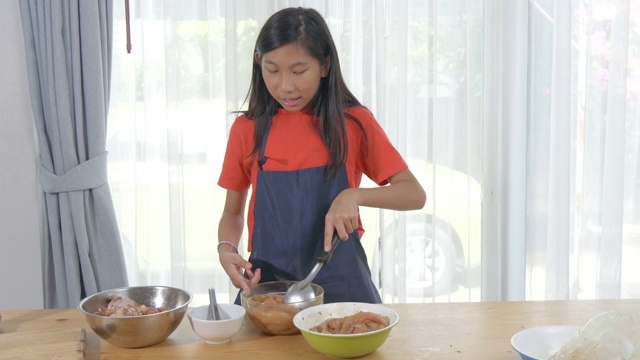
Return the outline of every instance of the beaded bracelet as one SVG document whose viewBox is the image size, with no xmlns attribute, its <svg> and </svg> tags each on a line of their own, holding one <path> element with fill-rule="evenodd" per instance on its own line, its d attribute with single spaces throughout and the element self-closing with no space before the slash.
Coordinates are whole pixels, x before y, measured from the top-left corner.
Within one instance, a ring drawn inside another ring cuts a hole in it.
<svg viewBox="0 0 640 360">
<path fill-rule="evenodd" d="M 219 253 L 220 246 L 226 244 L 226 245 L 230 245 L 234 249 L 236 253 L 239 253 L 237 246 L 231 242 L 227 241 L 220 241 L 217 246 L 217 250 Z"/>
</svg>

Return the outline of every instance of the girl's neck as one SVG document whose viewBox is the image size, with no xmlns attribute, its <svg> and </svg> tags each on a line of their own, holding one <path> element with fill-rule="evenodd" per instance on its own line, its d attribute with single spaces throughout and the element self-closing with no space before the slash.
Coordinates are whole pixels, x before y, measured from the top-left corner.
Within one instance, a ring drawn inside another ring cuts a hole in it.
<svg viewBox="0 0 640 360">
<path fill-rule="evenodd" d="M 278 109 L 277 113 L 280 114 L 286 115 L 287 114 L 293 114 L 300 113 L 310 115 L 312 114 L 312 109 L 308 108 L 302 109 L 298 111 L 290 111 L 283 108 L 278 108 Z"/>
</svg>

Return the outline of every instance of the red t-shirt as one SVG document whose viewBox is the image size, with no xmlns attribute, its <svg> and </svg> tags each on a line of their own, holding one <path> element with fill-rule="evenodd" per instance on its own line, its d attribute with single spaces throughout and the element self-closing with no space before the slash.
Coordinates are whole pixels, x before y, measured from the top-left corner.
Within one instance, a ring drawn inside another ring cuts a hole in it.
<svg viewBox="0 0 640 360">
<path fill-rule="evenodd" d="M 281 108 L 274 117 L 268 135 L 265 154 L 268 160 L 262 168 L 266 171 L 288 171 L 328 165 L 329 157 L 328 150 L 314 127 L 312 115 L 302 112 L 289 112 Z M 359 187 L 363 173 L 380 186 L 388 183 L 388 178 L 409 167 L 390 141 L 382 128 L 369 110 L 363 107 L 353 107 L 345 111 L 357 118 L 362 124 L 367 135 L 368 145 L 365 150 L 365 139 L 358 126 L 353 121 L 346 119 L 346 126 L 348 137 L 348 152 L 345 166 L 350 187 Z M 241 191 L 246 190 L 251 186 L 255 189 L 258 170 L 257 160 L 258 154 L 250 155 L 254 147 L 254 121 L 247 119 L 244 115 L 238 117 L 231 127 L 224 161 L 218 185 L 228 190 Z M 249 204 L 247 224 L 249 233 L 249 251 L 250 251 L 254 220 L 253 212 L 256 193 L 252 193 Z M 360 222 L 359 232 L 361 236 L 364 232 Z"/>
</svg>

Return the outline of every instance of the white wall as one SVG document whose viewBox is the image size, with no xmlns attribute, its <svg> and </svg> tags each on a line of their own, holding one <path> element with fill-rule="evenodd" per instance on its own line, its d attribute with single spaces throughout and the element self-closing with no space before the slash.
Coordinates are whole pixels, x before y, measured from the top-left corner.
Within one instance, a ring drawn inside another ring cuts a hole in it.
<svg viewBox="0 0 640 360">
<path fill-rule="evenodd" d="M 40 190 L 37 180 L 37 162 L 35 134 L 31 113 L 19 4 L 19 0 L 0 0 L 0 91 L 0 314 L 6 309 L 35 309 L 43 307 L 41 244 L 41 207 Z"/>
</svg>

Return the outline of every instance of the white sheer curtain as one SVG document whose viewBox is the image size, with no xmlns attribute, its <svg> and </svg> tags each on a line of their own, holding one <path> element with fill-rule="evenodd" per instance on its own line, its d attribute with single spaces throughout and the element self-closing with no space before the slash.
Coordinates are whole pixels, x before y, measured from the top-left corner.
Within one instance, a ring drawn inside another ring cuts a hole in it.
<svg viewBox="0 0 640 360">
<path fill-rule="evenodd" d="M 483 246 L 482 300 L 536 300 L 604 298 L 634 298 L 640 296 L 639 281 L 633 277 L 639 271 L 638 252 L 640 248 L 639 179 L 637 174 L 640 116 L 639 108 L 640 29 L 638 19 L 640 4 L 636 1 L 583 1 L 532 0 L 528 1 L 485 1 L 485 24 L 484 117 Z"/>
<path fill-rule="evenodd" d="M 527 297 L 532 299 L 633 298 L 640 296 L 640 281 L 637 277 L 640 264 L 640 179 L 638 175 L 640 135 L 640 2 L 631 0 L 608 1 L 533 1 L 530 11 L 529 59 L 529 102 L 527 136 Z"/>
<path fill-rule="evenodd" d="M 625 23 L 588 8 L 582 2 L 546 1 L 405 0 L 301 1 L 168 0 L 131 2 L 132 53 L 127 55 L 125 43 L 124 1 L 116 1 L 114 76 L 109 124 L 110 180 L 128 260 L 130 283 L 174 285 L 193 291 L 197 302 L 207 302 L 206 289 L 215 286 L 221 300 L 236 296 L 216 257 L 217 228 L 225 193 L 217 184 L 228 129 L 247 92 L 254 39 L 265 19 L 278 9 L 290 6 L 314 7 L 325 15 L 339 50 L 344 74 L 353 92 L 372 110 L 428 192 L 428 203 L 423 211 L 399 212 L 361 208 L 366 232 L 362 240 L 385 302 L 465 301 L 615 296 L 615 290 L 633 285 L 630 269 L 638 224 L 637 166 L 638 128 L 638 22 L 630 15 Z M 629 3 L 602 2 L 611 14 L 638 13 Z M 596 82 L 594 62 L 608 69 L 608 89 Z M 595 26 L 610 30 L 599 50 L 594 50 Z M 627 48 L 626 65 L 607 56 Z"/>
</svg>

